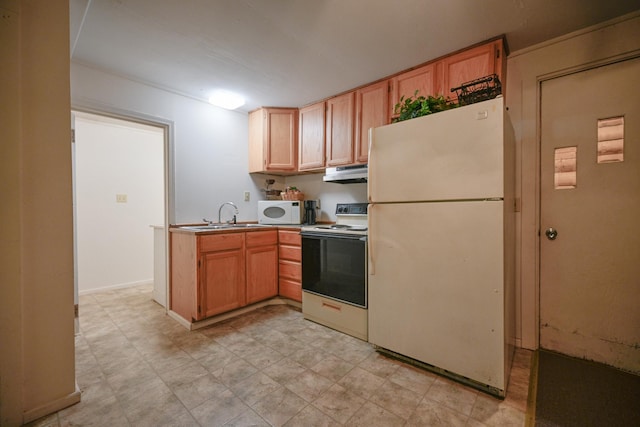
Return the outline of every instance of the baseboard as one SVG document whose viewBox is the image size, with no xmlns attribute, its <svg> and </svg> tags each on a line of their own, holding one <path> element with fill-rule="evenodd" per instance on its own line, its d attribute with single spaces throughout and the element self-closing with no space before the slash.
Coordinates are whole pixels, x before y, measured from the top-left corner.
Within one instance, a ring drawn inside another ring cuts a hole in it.
<svg viewBox="0 0 640 427">
<path fill-rule="evenodd" d="M 72 393 L 59 399 L 53 401 L 41 406 L 30 410 L 23 413 L 23 424 L 31 422 L 43 417 L 51 414 L 80 402 L 81 398 L 81 392 L 76 381 L 75 387 L 75 391 Z"/>
<path fill-rule="evenodd" d="M 277 297 L 273 297 L 273 298 L 259 302 L 228 312 L 195 322 L 190 322 L 172 310 L 168 310 L 167 314 L 173 319 L 183 326 L 190 330 L 197 330 L 220 322 L 252 311 L 269 305 L 289 305 L 301 310 L 302 304 L 287 298 Z"/>
<path fill-rule="evenodd" d="M 139 286 L 146 285 L 153 285 L 153 279 L 148 279 L 150 280 L 145 280 L 114 285 L 103 287 L 84 290 L 79 290 L 78 294 L 79 296 L 108 291 L 113 290 L 126 288 Z"/>
</svg>

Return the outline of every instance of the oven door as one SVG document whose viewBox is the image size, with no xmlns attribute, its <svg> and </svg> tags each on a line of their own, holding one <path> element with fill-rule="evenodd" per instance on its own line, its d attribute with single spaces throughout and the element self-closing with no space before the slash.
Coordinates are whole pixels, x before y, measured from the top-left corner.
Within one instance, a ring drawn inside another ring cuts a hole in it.
<svg viewBox="0 0 640 427">
<path fill-rule="evenodd" d="M 367 262 L 367 249 L 366 236 L 334 233 L 310 232 L 302 232 L 302 290 L 364 308 L 367 308 Z"/>
</svg>

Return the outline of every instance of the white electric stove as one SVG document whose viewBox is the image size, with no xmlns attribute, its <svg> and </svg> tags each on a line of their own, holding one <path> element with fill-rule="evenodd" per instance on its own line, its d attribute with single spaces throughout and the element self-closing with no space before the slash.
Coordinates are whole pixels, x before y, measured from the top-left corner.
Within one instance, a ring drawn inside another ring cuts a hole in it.
<svg viewBox="0 0 640 427">
<path fill-rule="evenodd" d="M 364 340 L 368 338 L 367 307 L 367 203 L 348 203 L 336 205 L 336 224 L 322 224 L 305 226 L 301 228 L 302 244 L 302 281 L 303 297 L 302 310 L 305 318 Z"/>
</svg>

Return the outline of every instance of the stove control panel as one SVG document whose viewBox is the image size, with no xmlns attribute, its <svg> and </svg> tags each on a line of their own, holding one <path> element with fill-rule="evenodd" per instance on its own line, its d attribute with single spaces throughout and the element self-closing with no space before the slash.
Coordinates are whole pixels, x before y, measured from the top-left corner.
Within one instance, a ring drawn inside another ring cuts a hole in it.
<svg viewBox="0 0 640 427">
<path fill-rule="evenodd" d="M 336 205 L 336 215 L 366 215 L 367 211 L 368 203 L 340 203 Z"/>
</svg>

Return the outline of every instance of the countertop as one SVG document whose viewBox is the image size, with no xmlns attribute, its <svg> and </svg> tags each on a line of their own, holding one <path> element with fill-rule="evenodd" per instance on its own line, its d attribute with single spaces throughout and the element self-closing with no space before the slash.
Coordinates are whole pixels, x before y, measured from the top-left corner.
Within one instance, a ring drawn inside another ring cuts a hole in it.
<svg viewBox="0 0 640 427">
<path fill-rule="evenodd" d="M 270 230 L 276 229 L 277 230 L 283 230 L 300 231 L 301 228 L 307 224 L 276 225 L 259 225 L 256 223 L 245 222 L 247 223 L 238 223 L 239 225 L 246 224 L 252 225 L 248 227 L 243 227 L 241 226 L 237 228 L 232 227 L 215 229 L 207 229 L 197 230 L 187 227 L 202 227 L 208 225 L 203 223 L 197 224 L 176 224 L 170 225 L 169 231 L 172 232 L 201 235 L 204 234 L 232 233 L 245 232 L 250 232 Z"/>
</svg>

